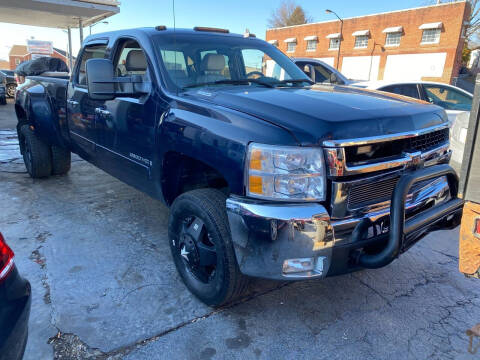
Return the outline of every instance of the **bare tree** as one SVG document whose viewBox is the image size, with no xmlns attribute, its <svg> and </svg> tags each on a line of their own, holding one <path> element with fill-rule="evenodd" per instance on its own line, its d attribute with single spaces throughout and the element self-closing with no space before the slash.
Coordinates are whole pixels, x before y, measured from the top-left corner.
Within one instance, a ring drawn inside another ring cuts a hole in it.
<svg viewBox="0 0 480 360">
<path fill-rule="evenodd" d="M 471 13 L 469 19 L 469 24 L 466 29 L 466 37 L 468 41 L 478 41 L 480 33 L 480 0 L 468 0 L 471 6 Z M 457 2 L 461 0 L 431 0 L 426 2 L 427 5 L 435 4 Z"/>
<path fill-rule="evenodd" d="M 303 8 L 292 0 L 284 0 L 281 4 L 277 9 L 273 11 L 269 20 L 268 21 L 268 26 L 272 28 L 288 26 L 297 25 L 308 23 L 312 21 L 311 17 L 307 15 Z"/>
</svg>

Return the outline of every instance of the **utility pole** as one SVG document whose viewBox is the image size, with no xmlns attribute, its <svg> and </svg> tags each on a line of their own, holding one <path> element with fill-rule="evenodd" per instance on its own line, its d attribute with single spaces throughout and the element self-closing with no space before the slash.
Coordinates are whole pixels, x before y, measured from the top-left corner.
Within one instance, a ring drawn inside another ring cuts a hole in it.
<svg viewBox="0 0 480 360">
<path fill-rule="evenodd" d="M 333 11 L 329 9 L 326 9 L 325 12 L 334 14 L 339 20 L 341 23 L 340 30 L 339 45 L 337 53 L 337 58 L 336 67 L 337 71 L 339 67 L 339 62 L 341 46 L 342 41 L 343 29 L 343 20 Z"/>
</svg>

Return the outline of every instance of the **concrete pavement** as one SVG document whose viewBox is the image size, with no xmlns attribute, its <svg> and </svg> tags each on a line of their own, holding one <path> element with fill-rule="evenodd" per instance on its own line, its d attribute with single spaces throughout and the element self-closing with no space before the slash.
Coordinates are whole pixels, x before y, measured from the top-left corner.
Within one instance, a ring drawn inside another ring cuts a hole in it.
<svg viewBox="0 0 480 360">
<path fill-rule="evenodd" d="M 68 176 L 37 180 L 29 178 L 18 155 L 14 131 L 0 131 L 0 229 L 15 252 L 17 265 L 21 273 L 31 281 L 33 293 L 29 340 L 25 359 L 220 359 L 224 358 L 395 359 L 475 359 L 467 351 L 468 339 L 464 331 L 480 322 L 480 281 L 463 277 L 457 270 L 458 230 L 437 232 L 430 235 L 389 266 L 324 280 L 294 283 L 254 282 L 248 298 L 227 308 L 214 310 L 202 304 L 188 292 L 176 272 L 169 251 L 166 229 L 168 210 L 158 202 L 131 188 L 76 157 Z"/>
</svg>

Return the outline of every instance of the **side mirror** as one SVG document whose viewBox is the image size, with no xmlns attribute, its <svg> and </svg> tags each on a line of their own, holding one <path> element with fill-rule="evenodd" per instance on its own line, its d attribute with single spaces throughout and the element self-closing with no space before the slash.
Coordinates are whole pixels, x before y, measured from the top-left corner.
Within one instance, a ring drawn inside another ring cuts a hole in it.
<svg viewBox="0 0 480 360">
<path fill-rule="evenodd" d="M 96 100 L 112 100 L 115 95 L 115 85 L 113 65 L 111 61 L 107 59 L 99 59 L 93 58 L 86 61 L 86 70 L 88 93 L 90 98 Z"/>
<path fill-rule="evenodd" d="M 310 64 L 306 64 L 303 68 L 303 72 L 308 76 L 315 82 L 315 71 L 314 66 Z"/>
</svg>

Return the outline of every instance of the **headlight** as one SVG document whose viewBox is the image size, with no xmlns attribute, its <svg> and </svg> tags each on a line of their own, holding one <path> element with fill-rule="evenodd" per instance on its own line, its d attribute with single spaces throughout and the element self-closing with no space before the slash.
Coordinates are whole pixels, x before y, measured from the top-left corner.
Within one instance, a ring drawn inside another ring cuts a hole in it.
<svg viewBox="0 0 480 360">
<path fill-rule="evenodd" d="M 252 197 L 276 200 L 311 201 L 325 201 L 325 169 L 322 148 L 308 148 L 285 146 L 262 145 L 251 143 L 248 148 L 247 165 L 247 195 Z"/>
</svg>

